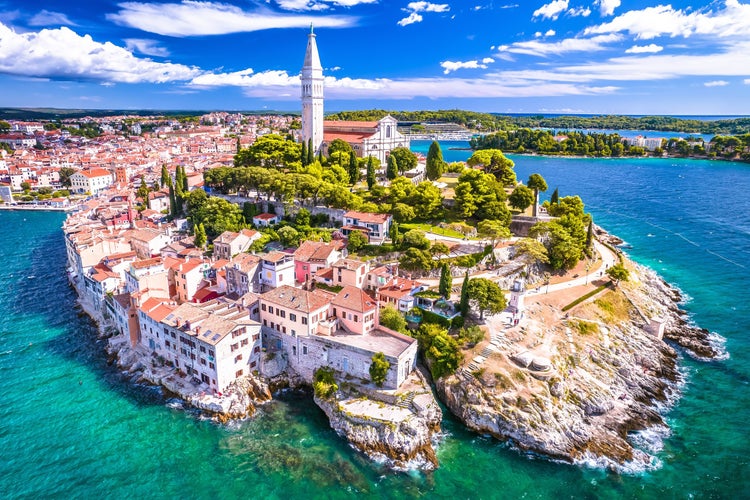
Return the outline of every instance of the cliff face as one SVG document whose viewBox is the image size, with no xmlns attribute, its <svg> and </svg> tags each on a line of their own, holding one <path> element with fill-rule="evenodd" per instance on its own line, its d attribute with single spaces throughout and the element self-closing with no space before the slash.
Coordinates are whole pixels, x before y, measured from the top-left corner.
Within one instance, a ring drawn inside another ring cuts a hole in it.
<svg viewBox="0 0 750 500">
<path fill-rule="evenodd" d="M 417 378 L 419 386 L 415 387 L 410 380 L 398 393 L 373 390 L 363 392 L 340 391 L 332 398 L 326 399 L 315 397 L 315 401 L 328 417 L 332 428 L 355 448 L 376 461 L 384 461 L 397 470 L 418 469 L 429 470 L 435 468 L 438 464 L 433 445 L 434 436 L 440 429 L 441 411 L 429 387 L 421 376 L 415 372 L 411 379 Z"/>
<path fill-rule="evenodd" d="M 593 463 L 613 469 L 652 467 L 656 459 L 632 444 L 629 433 L 665 424 L 660 412 L 677 396 L 680 377 L 676 364 L 676 351 L 648 329 L 646 320 L 658 313 L 666 322 L 666 332 L 679 332 L 698 343 L 685 342 L 686 348 L 695 345 L 711 347 L 703 331 L 688 325 L 671 296 L 670 288 L 653 273 L 635 267 L 627 290 L 608 291 L 564 315 L 543 298 L 529 304 L 525 326 L 494 331 L 491 343 L 478 346 L 482 353 L 455 374 L 437 381 L 438 394 L 447 407 L 472 430 L 504 440 L 509 439 L 520 448 L 574 463 Z M 695 350 L 712 358 L 714 351 Z"/>
</svg>

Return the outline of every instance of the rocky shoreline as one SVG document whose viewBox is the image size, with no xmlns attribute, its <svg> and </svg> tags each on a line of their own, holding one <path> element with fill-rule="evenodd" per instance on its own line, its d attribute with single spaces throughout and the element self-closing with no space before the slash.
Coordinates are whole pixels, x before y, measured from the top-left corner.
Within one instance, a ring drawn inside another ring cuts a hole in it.
<svg viewBox="0 0 750 500">
<path fill-rule="evenodd" d="M 479 433 L 512 442 L 516 447 L 569 463 L 590 464 L 621 472 L 654 468 L 659 460 L 637 445 L 633 432 L 656 428 L 667 429 L 662 413 L 678 398 L 683 377 L 677 366 L 678 355 L 673 347 L 661 339 L 652 319 L 664 324 L 664 338 L 683 348 L 699 360 L 717 359 L 721 352 L 711 343 L 708 331 L 691 325 L 678 305 L 681 299 L 679 292 L 665 282 L 655 273 L 626 259 L 625 263 L 631 270 L 631 283 L 604 299 L 601 306 L 593 299 L 573 308 L 567 316 L 558 315 L 558 324 L 535 324 L 534 316 L 548 305 L 531 306 L 527 337 L 534 337 L 534 328 L 540 329 L 538 343 L 549 343 L 550 369 L 544 373 L 534 372 L 533 365 L 525 367 L 517 345 L 490 355 L 484 364 L 497 369 L 493 374 L 488 368 L 472 372 L 465 369 L 436 381 L 440 400 L 469 428 Z M 613 303 L 628 314 L 624 321 L 601 321 Z M 554 330 L 558 330 L 557 343 L 550 342 L 548 336 Z"/>
</svg>

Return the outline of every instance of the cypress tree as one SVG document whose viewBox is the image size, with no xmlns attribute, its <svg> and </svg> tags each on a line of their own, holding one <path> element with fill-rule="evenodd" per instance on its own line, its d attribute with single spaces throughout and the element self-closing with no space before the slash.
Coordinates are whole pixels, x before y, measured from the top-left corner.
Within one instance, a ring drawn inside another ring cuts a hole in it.
<svg viewBox="0 0 750 500">
<path fill-rule="evenodd" d="M 301 162 L 302 166 L 306 166 L 307 164 L 307 149 L 306 142 L 302 140 L 301 147 Z"/>
<path fill-rule="evenodd" d="M 367 165 L 367 175 L 366 179 L 368 187 L 368 189 L 372 189 L 376 182 L 376 175 L 374 166 L 373 157 L 369 155 Z"/>
<path fill-rule="evenodd" d="M 322 166 L 323 164 L 323 162 L 322 149 L 318 151 L 318 158 L 317 156 L 318 161 Z"/>
<path fill-rule="evenodd" d="M 183 190 L 183 194 L 185 194 L 186 195 L 189 191 L 188 181 L 187 176 L 185 172 L 184 165 L 182 168 L 182 174 Z"/>
<path fill-rule="evenodd" d="M 239 153 L 241 149 L 241 143 L 239 135 L 237 138 L 236 145 L 236 153 Z"/>
<path fill-rule="evenodd" d="M 429 180 L 434 181 L 440 178 L 444 172 L 445 168 L 445 164 L 440 146 L 437 141 L 433 141 L 430 146 L 426 161 L 426 175 Z"/>
<path fill-rule="evenodd" d="M 314 153 L 312 141 L 312 137 L 308 139 L 307 150 L 307 165 L 312 164 L 314 161 Z"/>
<path fill-rule="evenodd" d="M 558 188 L 556 188 L 552 194 L 550 200 L 550 204 L 558 204 L 559 202 L 559 197 Z"/>
<path fill-rule="evenodd" d="M 160 182 L 162 187 L 167 186 L 170 180 L 171 180 L 167 169 L 166 164 L 163 164 L 161 170 L 161 175 Z"/>
<path fill-rule="evenodd" d="M 464 279 L 461 290 L 460 301 L 459 307 L 461 312 L 462 317 L 466 318 L 468 314 L 469 310 L 469 297 L 468 292 L 469 274 L 467 269 Z"/>
<path fill-rule="evenodd" d="M 441 273 L 439 283 L 439 292 L 443 297 L 447 299 L 450 297 L 452 285 L 452 278 L 449 266 L 447 262 L 443 262 L 441 266 Z"/>
<path fill-rule="evenodd" d="M 390 229 L 389 230 L 389 236 L 393 244 L 396 245 L 398 244 L 399 236 L 400 236 L 398 223 L 394 221 L 391 225 Z"/>
<path fill-rule="evenodd" d="M 398 164 L 396 159 L 393 155 L 389 155 L 387 163 L 386 175 L 387 179 L 392 180 L 398 177 Z"/>
<path fill-rule="evenodd" d="M 194 232 L 194 242 L 195 246 L 202 249 L 206 243 L 206 235 L 204 227 L 202 223 L 200 223 L 195 225 Z"/>
<path fill-rule="evenodd" d="M 177 218 L 177 204 L 175 192 L 173 185 L 172 186 L 171 181 L 168 185 L 169 189 L 170 210 L 170 214 L 173 218 Z"/>
<path fill-rule="evenodd" d="M 589 223 L 587 232 L 586 241 L 586 245 L 587 253 L 590 252 L 591 244 L 592 246 L 593 236 L 593 219 L 591 219 Z"/>
<path fill-rule="evenodd" d="M 360 179 L 360 172 L 355 152 L 351 152 L 350 155 L 348 170 L 350 180 L 350 184 L 355 185 Z"/>
</svg>

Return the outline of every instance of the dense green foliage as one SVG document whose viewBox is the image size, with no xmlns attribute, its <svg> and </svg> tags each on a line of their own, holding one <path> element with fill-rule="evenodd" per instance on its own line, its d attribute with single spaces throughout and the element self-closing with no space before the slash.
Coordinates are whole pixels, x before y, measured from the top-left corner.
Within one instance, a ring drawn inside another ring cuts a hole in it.
<svg viewBox="0 0 750 500">
<path fill-rule="evenodd" d="M 433 379 L 437 379 L 455 372 L 463 358 L 457 341 L 449 335 L 446 329 L 434 323 L 425 323 L 420 326 L 415 335 L 418 340 L 420 349 L 428 362 Z"/>
<path fill-rule="evenodd" d="M 354 230 L 348 236 L 348 242 L 347 247 L 350 252 L 356 253 L 368 244 L 368 239 L 362 232 Z"/>
<path fill-rule="evenodd" d="M 619 263 L 610 267 L 605 271 L 609 278 L 614 281 L 616 286 L 620 281 L 627 281 L 629 278 L 629 271 L 625 268 L 623 264 Z"/>
<path fill-rule="evenodd" d="M 546 247 L 550 264 L 553 269 L 572 269 L 583 257 L 587 250 L 587 226 L 591 220 L 590 215 L 585 213 L 583 203 L 578 196 L 560 198 L 559 203 L 552 205 L 545 201 L 545 205 L 550 215 L 558 218 L 549 222 L 539 222 L 530 229 L 530 236 L 539 239 Z"/>
<path fill-rule="evenodd" d="M 440 295 L 447 299 L 450 298 L 451 291 L 452 285 L 452 278 L 450 270 L 450 266 L 446 263 L 442 263 L 441 266 L 441 272 L 439 282 L 439 291 Z"/>
<path fill-rule="evenodd" d="M 401 333 L 407 333 L 407 324 L 405 319 L 399 311 L 391 305 L 387 305 L 379 311 L 379 321 L 382 326 Z"/>
<path fill-rule="evenodd" d="M 426 167 L 425 174 L 430 181 L 434 181 L 440 178 L 446 170 L 446 166 L 439 143 L 437 141 L 433 141 L 430 146 L 426 160 Z"/>
<path fill-rule="evenodd" d="M 324 399 L 329 399 L 334 396 L 338 390 L 338 386 L 335 381 L 333 368 L 327 367 L 320 367 L 314 372 L 313 385 L 315 396 Z"/>
<path fill-rule="evenodd" d="M 483 319 L 485 313 L 492 314 L 497 314 L 503 311 L 507 305 L 507 301 L 503 292 L 497 284 L 486 278 L 474 278 L 469 280 L 467 293 L 470 303 L 480 314 L 480 319 Z"/>
<path fill-rule="evenodd" d="M 373 383 L 380 387 L 382 386 L 386 379 L 388 371 L 391 365 L 382 352 L 377 352 L 372 356 L 369 371 L 370 377 Z"/>
</svg>

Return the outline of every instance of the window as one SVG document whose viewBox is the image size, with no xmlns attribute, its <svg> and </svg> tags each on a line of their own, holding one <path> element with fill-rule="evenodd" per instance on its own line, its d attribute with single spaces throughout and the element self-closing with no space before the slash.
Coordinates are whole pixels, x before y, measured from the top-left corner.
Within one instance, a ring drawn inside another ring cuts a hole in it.
<svg viewBox="0 0 750 500">
<path fill-rule="evenodd" d="M 260 347 L 258 347 L 256 346 L 253 351 L 255 353 L 259 353 L 260 351 Z"/>
<path fill-rule="evenodd" d="M 239 348 L 239 346 L 236 342 L 235 344 L 232 344 L 230 348 L 231 350 L 231 352 L 233 352 Z"/>
<path fill-rule="evenodd" d="M 355 314 L 354 317 L 354 321 L 356 322 L 360 321 L 358 319 L 358 315 Z"/>
<path fill-rule="evenodd" d="M 285 311 L 283 310 L 277 310 L 279 314 L 282 318 L 285 318 L 286 316 Z"/>
<path fill-rule="evenodd" d="M 252 336 L 252 340 L 255 341 L 259 340 L 259 336 L 258 334 L 255 334 Z"/>
<path fill-rule="evenodd" d="M 289 317 L 291 321 L 296 322 L 296 314 L 292 313 L 290 313 Z"/>
<path fill-rule="evenodd" d="M 243 359 L 243 355 L 242 354 L 238 354 L 235 358 L 235 363 L 242 360 Z"/>
<path fill-rule="evenodd" d="M 235 375 L 236 378 L 241 377 L 243 374 L 243 370 L 238 370 Z"/>
<path fill-rule="evenodd" d="M 269 312 L 270 314 L 274 314 L 274 310 L 272 306 L 269 306 Z"/>
<path fill-rule="evenodd" d="M 264 326 L 268 326 L 267 324 L 267 320 L 265 319 L 263 319 L 263 324 Z"/>
<path fill-rule="evenodd" d="M 267 310 L 266 306 L 267 305 L 263 304 L 262 303 L 261 308 L 264 312 L 265 311 Z"/>
<path fill-rule="evenodd" d="M 165 345 L 167 348 L 171 347 L 171 345 L 169 341 L 165 341 Z"/>
<path fill-rule="evenodd" d="M 200 352 L 202 353 L 206 353 L 206 348 L 204 346 L 200 346 Z"/>
<path fill-rule="evenodd" d="M 302 319 L 302 323 L 303 325 L 307 325 L 308 323 L 307 318 L 305 317 L 300 318 Z"/>
<path fill-rule="evenodd" d="M 208 354 L 209 354 L 210 357 L 214 357 L 214 352 L 213 350 L 209 350 Z"/>
<path fill-rule="evenodd" d="M 201 357 L 199 361 L 201 362 L 199 363 L 205 366 L 207 364 L 206 359 Z"/>
<path fill-rule="evenodd" d="M 307 346 L 303 346 L 303 354 L 306 355 L 308 354 L 308 350 Z"/>
<path fill-rule="evenodd" d="M 249 341 L 248 339 L 243 339 L 240 344 L 241 346 L 245 346 L 248 345 Z"/>
<path fill-rule="evenodd" d="M 337 310 L 338 309 L 334 307 L 333 310 L 333 315 L 334 317 L 338 315 Z"/>
<path fill-rule="evenodd" d="M 209 362 L 208 364 L 209 368 L 213 370 L 214 368 L 215 370 L 215 366 L 213 362 Z"/>
<path fill-rule="evenodd" d="M 286 326 L 283 326 L 282 328 L 282 332 L 285 333 L 286 333 L 287 329 L 286 330 Z"/>
</svg>

